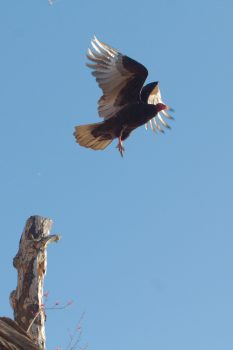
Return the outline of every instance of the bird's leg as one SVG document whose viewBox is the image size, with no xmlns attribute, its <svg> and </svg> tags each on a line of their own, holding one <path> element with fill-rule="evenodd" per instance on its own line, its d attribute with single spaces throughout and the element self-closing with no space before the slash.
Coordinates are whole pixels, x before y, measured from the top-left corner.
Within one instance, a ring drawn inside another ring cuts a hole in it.
<svg viewBox="0 0 233 350">
<path fill-rule="evenodd" d="M 119 137 L 118 138 L 118 142 L 119 140 L 117 147 L 122 157 L 123 157 L 123 152 L 125 151 L 123 145 L 122 139 L 121 139 L 123 131 L 124 131 L 124 127 L 121 132 Z"/>
<path fill-rule="evenodd" d="M 118 139 L 119 141 L 117 147 L 122 157 L 123 157 L 124 147 L 123 148 L 123 143 L 121 139 L 121 135 Z"/>
</svg>

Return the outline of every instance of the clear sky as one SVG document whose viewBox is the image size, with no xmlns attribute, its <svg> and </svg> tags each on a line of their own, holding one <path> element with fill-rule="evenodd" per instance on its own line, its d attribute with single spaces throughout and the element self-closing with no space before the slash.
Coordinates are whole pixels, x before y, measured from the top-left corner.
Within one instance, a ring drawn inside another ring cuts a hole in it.
<svg viewBox="0 0 233 350">
<path fill-rule="evenodd" d="M 47 349 L 63 348 L 68 343 L 70 331 L 76 326 L 80 316 L 84 310 L 82 345 L 88 343 L 91 350 L 138 350 L 145 349 L 174 350 L 232 350 L 233 346 L 233 240 L 232 236 L 233 198 L 233 120 L 232 82 L 233 78 L 233 2 L 229 0 L 174 0 L 114 1 L 56 0 L 51 7 L 46 0 L 0 1 L 0 34 L 1 56 L 0 62 L 1 170 L 1 237 L 0 272 L 2 280 L 0 290 L 0 314 L 12 316 L 8 301 L 9 294 L 16 284 L 16 274 L 12 266 L 12 259 L 17 252 L 19 239 L 26 219 L 34 213 L 54 219 L 53 233 L 61 233 L 62 241 L 48 248 L 48 270 L 45 290 L 49 291 L 49 304 L 73 299 L 75 304 L 62 311 L 48 311 L 47 332 Z M 123 160 L 115 148 L 117 141 L 104 151 L 97 152 L 83 148 L 76 144 L 72 134 L 75 125 L 100 121 L 97 112 L 97 102 L 101 92 L 85 64 L 86 51 L 94 34 L 100 39 L 145 65 L 149 71 L 148 82 L 159 80 L 164 101 L 175 109 L 175 119 L 170 130 L 162 136 L 140 128 L 125 142 L 126 153 Z"/>
</svg>

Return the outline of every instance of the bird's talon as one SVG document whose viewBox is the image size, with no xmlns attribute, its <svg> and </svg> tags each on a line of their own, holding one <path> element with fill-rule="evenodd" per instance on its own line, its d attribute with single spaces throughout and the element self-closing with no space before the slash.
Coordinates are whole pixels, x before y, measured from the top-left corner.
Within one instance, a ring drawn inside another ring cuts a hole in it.
<svg viewBox="0 0 233 350">
<path fill-rule="evenodd" d="M 125 150 L 121 142 L 119 142 L 117 146 L 118 149 L 121 155 L 122 158 L 123 156 L 123 154 Z"/>
</svg>

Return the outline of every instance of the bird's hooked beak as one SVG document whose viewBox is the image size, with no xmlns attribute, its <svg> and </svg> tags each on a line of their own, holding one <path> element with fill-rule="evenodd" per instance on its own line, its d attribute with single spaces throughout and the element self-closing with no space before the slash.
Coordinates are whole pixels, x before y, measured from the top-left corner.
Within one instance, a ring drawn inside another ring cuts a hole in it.
<svg viewBox="0 0 233 350">
<path fill-rule="evenodd" d="M 175 112 L 175 110 L 169 106 L 168 105 L 164 105 L 167 106 L 163 109 L 166 110 L 167 110 L 171 112 Z"/>
</svg>

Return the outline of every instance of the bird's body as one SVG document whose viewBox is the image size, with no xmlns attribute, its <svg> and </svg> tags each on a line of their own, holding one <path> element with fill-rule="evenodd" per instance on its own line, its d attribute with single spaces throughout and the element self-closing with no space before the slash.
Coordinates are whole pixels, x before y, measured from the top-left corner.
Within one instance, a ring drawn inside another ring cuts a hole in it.
<svg viewBox="0 0 233 350">
<path fill-rule="evenodd" d="M 100 124 L 96 131 L 104 132 L 104 130 L 113 134 L 115 139 L 121 136 L 122 141 L 126 139 L 132 131 L 138 127 L 143 125 L 149 121 L 152 118 L 160 111 L 159 107 L 163 108 L 163 105 L 159 104 L 159 106 L 151 105 L 139 102 L 132 104 L 128 105 L 118 112 L 118 114 L 113 118 L 108 119 L 101 123 Z"/>
<path fill-rule="evenodd" d="M 157 82 L 149 84 L 143 87 L 144 82 L 148 74 L 147 70 L 144 66 L 127 56 L 121 54 L 116 50 L 94 38 L 92 45 L 95 50 L 89 50 L 88 57 L 92 63 L 87 65 L 94 70 L 93 74 L 104 93 L 100 99 L 98 109 L 100 116 L 104 118 L 104 122 L 79 126 L 75 127 L 74 135 L 78 143 L 82 146 L 97 150 L 104 149 L 117 137 L 119 141 L 118 148 L 122 156 L 124 150 L 122 141 L 126 139 L 134 129 L 147 123 L 154 118 L 156 128 L 160 131 L 162 130 L 155 118 L 161 110 L 167 118 L 172 118 L 164 111 L 169 108 L 162 102 L 159 88 Z M 169 127 L 165 122 L 160 115 L 160 121 L 164 126 Z"/>
</svg>

